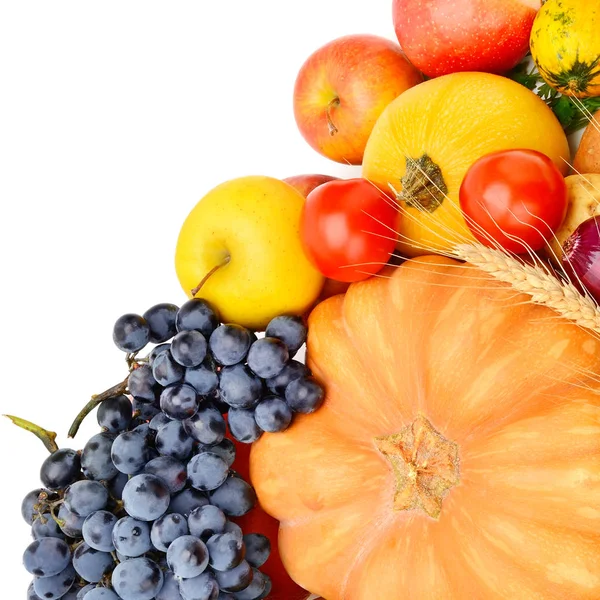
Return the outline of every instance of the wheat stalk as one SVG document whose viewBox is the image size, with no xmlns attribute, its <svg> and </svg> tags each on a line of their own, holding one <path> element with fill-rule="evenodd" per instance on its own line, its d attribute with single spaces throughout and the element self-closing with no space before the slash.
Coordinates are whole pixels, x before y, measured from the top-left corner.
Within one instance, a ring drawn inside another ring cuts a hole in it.
<svg viewBox="0 0 600 600">
<path fill-rule="evenodd" d="M 541 268 L 527 264 L 512 256 L 500 250 L 490 248 L 478 243 L 457 245 L 451 250 L 454 256 L 471 264 L 488 273 L 498 280 L 508 283 L 516 290 L 530 296 L 533 303 L 548 306 L 564 317 L 574 322 L 578 325 L 600 334 L 600 309 L 593 299 L 588 296 L 581 294 L 571 282 L 562 280 Z"/>
</svg>

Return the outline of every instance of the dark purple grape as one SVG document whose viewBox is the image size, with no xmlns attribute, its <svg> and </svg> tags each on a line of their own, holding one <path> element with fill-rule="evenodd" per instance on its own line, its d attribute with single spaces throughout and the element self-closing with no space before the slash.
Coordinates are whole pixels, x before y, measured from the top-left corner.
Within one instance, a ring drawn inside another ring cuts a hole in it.
<svg viewBox="0 0 600 600">
<path fill-rule="evenodd" d="M 187 480 L 187 474 L 186 467 L 178 460 L 170 456 L 160 456 L 148 462 L 144 468 L 144 472 L 157 476 L 163 481 L 168 488 L 171 494 L 181 491 L 185 487 Z"/>
<path fill-rule="evenodd" d="M 50 577 L 62 572 L 68 566 L 71 561 L 71 553 L 67 544 L 64 540 L 52 537 L 38 539 L 31 543 L 24 552 L 23 557 L 23 564 L 28 572 L 37 577 Z"/>
<path fill-rule="evenodd" d="M 112 444 L 111 453 L 111 457 L 115 467 L 122 473 L 131 474 L 139 473 L 143 468 L 149 458 L 149 447 L 145 436 L 139 431 L 128 431 L 119 434 Z"/>
<path fill-rule="evenodd" d="M 238 524 L 233 522 L 233 521 L 228 520 L 225 526 L 225 532 L 228 533 L 232 533 L 236 534 L 239 538 L 243 538 L 243 533 L 242 529 Z"/>
<path fill-rule="evenodd" d="M 233 593 L 234 600 L 256 600 L 267 597 L 265 593 L 267 590 L 267 586 L 270 582 L 269 578 L 261 572 L 254 568 L 253 569 L 253 577 L 249 586 L 242 590 Z"/>
<path fill-rule="evenodd" d="M 235 474 L 231 474 L 219 488 L 209 493 L 209 497 L 210 503 L 220 508 L 226 515 L 237 517 L 244 515 L 256 506 L 257 500 L 256 493 L 251 485 Z"/>
<path fill-rule="evenodd" d="M 257 424 L 263 431 L 272 433 L 284 431 L 290 424 L 292 420 L 293 414 L 291 409 L 283 399 L 276 396 L 269 396 L 260 401 L 254 410 L 254 418 Z"/>
<path fill-rule="evenodd" d="M 123 600 L 152 600 L 160 590 L 163 584 L 163 573 L 159 566 L 153 561 L 147 558 L 134 558 L 117 565 L 112 574 L 111 582 L 113 587 L 117 592 L 119 597 Z"/>
<path fill-rule="evenodd" d="M 219 390 L 220 396 L 222 400 L 231 406 L 237 408 L 249 408 L 254 406 L 259 400 L 263 391 L 263 381 L 257 376 L 246 365 L 240 364 L 231 366 L 224 367 L 220 373 Z"/>
<path fill-rule="evenodd" d="M 207 452 L 211 452 L 218 455 L 225 460 L 230 467 L 233 465 L 236 457 L 236 451 L 235 444 L 229 439 L 226 438 L 217 444 L 213 445 L 203 445 L 198 447 L 198 453 Z"/>
<path fill-rule="evenodd" d="M 152 368 L 155 360 L 158 355 L 165 351 L 170 350 L 170 343 L 164 343 L 156 346 L 152 349 L 148 355 L 148 365 Z"/>
<path fill-rule="evenodd" d="M 82 480 L 74 483 L 66 489 L 64 497 L 64 503 L 68 510 L 80 517 L 85 518 L 93 512 L 104 509 L 107 505 L 109 496 L 106 488 L 100 483 L 96 481 L 86 480 Z"/>
<path fill-rule="evenodd" d="M 96 588 L 90 591 L 84 596 L 76 600 L 121 600 L 121 598 L 113 591 L 107 588 L 100 588 L 96 587 Z"/>
<path fill-rule="evenodd" d="M 77 596 L 76 600 L 83 600 L 83 599 L 88 592 L 90 592 L 95 589 L 106 589 L 104 588 L 97 588 L 96 584 L 87 584 L 77 591 Z"/>
<path fill-rule="evenodd" d="M 193 298 L 181 306 L 177 314 L 176 321 L 176 326 L 178 331 L 191 330 L 198 330 L 208 339 L 213 331 L 219 326 L 219 318 L 216 311 L 205 299 Z"/>
<path fill-rule="evenodd" d="M 73 565 L 69 564 L 66 568 L 56 575 L 48 577 L 35 577 L 33 583 L 33 588 L 38 597 L 45 600 L 51 600 L 60 598 L 64 598 L 65 594 L 71 589 L 77 577 L 75 570 Z"/>
<path fill-rule="evenodd" d="M 64 534 L 61 530 L 56 521 L 52 516 L 51 513 L 44 513 L 36 517 L 32 524 L 32 537 L 36 540 L 46 537 L 52 537 L 64 539 Z"/>
<path fill-rule="evenodd" d="M 183 600 L 179 590 L 179 582 L 171 571 L 167 570 L 164 574 L 164 582 L 162 587 L 156 596 L 156 600 Z"/>
<path fill-rule="evenodd" d="M 152 373 L 157 382 L 164 387 L 182 381 L 185 373 L 185 368 L 175 361 L 170 350 L 167 350 L 162 352 L 154 359 L 152 367 Z"/>
<path fill-rule="evenodd" d="M 21 504 L 21 514 L 23 518 L 28 525 L 31 525 L 40 511 L 35 507 L 40 507 L 45 503 L 39 498 L 42 494 L 42 498 L 47 497 L 50 493 L 49 491 L 42 488 L 38 488 L 28 493 L 24 498 Z"/>
<path fill-rule="evenodd" d="M 119 433 L 128 428 L 132 418 L 132 408 L 131 401 L 123 394 L 118 396 L 109 398 L 103 401 L 99 406 L 97 412 L 97 420 L 99 425 L 108 432 L 113 433 Z"/>
<path fill-rule="evenodd" d="M 227 519 L 225 515 L 218 507 L 211 505 L 206 505 L 197 508 L 192 511 L 188 518 L 189 533 L 205 541 L 206 541 L 215 534 L 224 532 L 227 523 Z"/>
<path fill-rule="evenodd" d="M 266 382 L 268 389 L 275 394 L 283 397 L 285 395 L 285 391 L 290 382 L 303 377 L 310 376 L 310 370 L 303 364 L 294 360 L 290 360 L 279 374 L 273 378 L 269 378 Z"/>
<path fill-rule="evenodd" d="M 169 567 L 177 577 L 186 578 L 192 578 L 201 574 L 206 568 L 209 561 L 209 557 L 206 545 L 202 541 L 195 537 L 190 535 L 184 535 L 174 540 L 169 546 L 167 553 L 167 562 Z"/>
<path fill-rule="evenodd" d="M 218 596 L 217 595 L 217 600 L 235 600 L 234 595 L 226 592 L 220 592 Z"/>
<path fill-rule="evenodd" d="M 189 533 L 188 524 L 186 519 L 183 515 L 176 513 L 168 513 L 156 520 L 153 524 L 151 530 L 151 540 L 155 548 L 160 551 L 166 552 L 173 541 Z"/>
<path fill-rule="evenodd" d="M 269 557 L 271 550 L 271 543 L 267 537 L 258 533 L 252 533 L 244 535 L 244 541 L 246 549 L 245 559 L 252 567 L 259 568 L 266 562 Z"/>
<path fill-rule="evenodd" d="M 193 447 L 193 439 L 187 434 L 181 421 L 174 420 L 162 427 L 156 435 L 156 448 L 161 455 L 172 456 L 180 460 L 185 460 L 191 455 Z"/>
<path fill-rule="evenodd" d="M 259 439 L 263 432 L 258 425 L 255 420 L 253 409 L 231 408 L 228 413 L 228 422 L 230 431 L 232 435 L 237 441 L 245 443 L 251 443 Z"/>
<path fill-rule="evenodd" d="M 324 398 L 324 389 L 311 377 L 302 377 L 291 382 L 286 388 L 285 397 L 287 403 L 292 410 L 299 413 L 308 414 L 314 412 L 322 405 Z"/>
<path fill-rule="evenodd" d="M 42 464 L 40 471 L 40 478 L 44 486 L 50 490 L 60 490 L 65 488 L 72 483 L 78 480 L 81 476 L 81 469 L 80 456 L 75 450 L 63 448 L 54 452 L 47 457 Z"/>
<path fill-rule="evenodd" d="M 214 490 L 224 483 L 227 478 L 229 471 L 229 465 L 219 456 L 210 452 L 206 452 L 192 457 L 188 463 L 187 468 L 187 474 L 190 485 L 196 489 L 203 491 Z"/>
<path fill-rule="evenodd" d="M 82 529 L 85 518 L 77 515 L 72 512 L 63 504 L 60 507 L 58 512 L 59 526 L 62 532 L 67 536 L 73 538 L 82 538 Z"/>
<path fill-rule="evenodd" d="M 308 329 L 301 317 L 293 316 L 283 315 L 274 318 L 267 326 L 265 333 L 266 336 L 280 339 L 285 344 L 289 351 L 290 356 L 294 355 L 306 341 Z"/>
<path fill-rule="evenodd" d="M 141 474 L 133 477 L 127 482 L 123 491 L 122 497 L 125 509 L 129 515 L 139 520 L 146 521 L 152 521 L 160 517 L 166 512 L 170 502 L 170 495 L 167 487 L 162 480 L 153 475 L 147 474 Z"/>
<path fill-rule="evenodd" d="M 131 427 L 137 429 L 139 425 L 146 424 L 161 412 L 159 407 L 152 404 L 141 402 L 138 399 L 134 398 L 132 405 L 133 406 L 135 418 L 131 421 Z"/>
<path fill-rule="evenodd" d="M 110 553 L 99 551 L 82 542 L 75 550 L 73 554 L 73 565 L 78 575 L 84 580 L 91 583 L 96 583 L 102 580 L 105 575 L 113 569 L 114 565 L 114 561 Z"/>
<path fill-rule="evenodd" d="M 215 362 L 209 354 L 202 363 L 194 367 L 185 369 L 184 382 L 192 386 L 200 396 L 205 396 L 214 392 L 218 387 L 219 382 Z"/>
<path fill-rule="evenodd" d="M 197 393 L 194 388 L 186 384 L 174 384 L 164 389 L 160 397 L 160 405 L 162 410 L 168 417 L 178 420 L 184 420 L 190 418 L 197 412 L 199 405 Z"/>
<path fill-rule="evenodd" d="M 221 571 L 215 570 L 215 577 L 219 586 L 219 589 L 226 592 L 234 592 L 242 590 L 248 587 L 253 577 L 253 572 L 251 567 L 246 560 L 242 560 L 237 566 L 225 571 Z"/>
<path fill-rule="evenodd" d="M 107 487 L 112 498 L 119 501 L 122 497 L 122 492 L 124 487 L 128 480 L 128 475 L 120 472 L 107 483 Z"/>
<path fill-rule="evenodd" d="M 152 418 L 149 423 L 149 428 L 157 433 L 164 425 L 166 425 L 172 421 L 170 418 L 161 411 Z"/>
<path fill-rule="evenodd" d="M 132 371 L 128 378 L 128 390 L 130 394 L 140 402 L 145 403 L 153 403 L 155 400 L 160 389 L 159 385 L 154 377 L 152 369 L 149 365 L 144 364 L 139 366 Z"/>
<path fill-rule="evenodd" d="M 182 579 L 179 583 L 180 593 L 183 600 L 217 600 L 219 596 L 219 590 L 218 585 L 214 576 L 211 572 L 204 572 L 198 576 L 190 579 Z"/>
<path fill-rule="evenodd" d="M 251 332 L 241 325 L 233 324 L 225 324 L 218 327 L 210 334 L 209 347 L 213 356 L 217 363 L 224 366 L 228 366 L 237 364 L 243 361 L 246 357 L 252 341 L 252 336 Z"/>
<path fill-rule="evenodd" d="M 215 407 L 210 406 L 201 406 L 195 415 L 183 422 L 185 430 L 195 441 L 208 445 L 218 444 L 224 439 L 226 432 L 226 423 L 221 413 Z"/>
<path fill-rule="evenodd" d="M 192 488 L 187 488 L 172 497 L 169 507 L 168 512 L 182 514 L 187 518 L 194 509 L 209 504 L 208 498 L 201 492 Z"/>
<path fill-rule="evenodd" d="M 150 525 L 146 522 L 137 520 L 130 516 L 126 516 L 118 520 L 113 529 L 112 536 L 113 543 L 117 552 L 126 557 L 138 557 L 152 549 L 152 544 L 150 536 Z"/>
<path fill-rule="evenodd" d="M 115 550 L 112 538 L 113 529 L 118 520 L 117 516 L 106 510 L 94 512 L 85 519 L 82 529 L 83 540 L 93 549 L 103 552 L 111 552 Z"/>
<path fill-rule="evenodd" d="M 116 476 L 118 471 L 113 462 L 111 456 L 111 450 L 115 438 L 114 434 L 106 432 L 102 432 L 93 436 L 86 444 L 81 455 L 81 468 L 86 478 L 98 481 L 106 481 L 110 480 Z"/>
<path fill-rule="evenodd" d="M 265 586 L 263 591 L 257 598 L 257 600 L 262 600 L 268 598 L 272 590 L 272 583 L 271 578 L 267 575 L 259 571 L 254 570 L 254 574 L 253 581 L 257 578 L 265 580 Z M 246 590 L 242 590 L 241 594 L 242 593 Z M 258 585 L 261 585 L 260 581 Z M 255 593 L 252 591 L 251 589 L 251 593 Z"/>
<path fill-rule="evenodd" d="M 29 586 L 27 592 L 27 600 L 42 600 L 35 592 L 34 588 L 34 584 L 32 580 Z"/>
<path fill-rule="evenodd" d="M 144 348 L 149 341 L 150 337 L 150 329 L 145 319 L 139 315 L 130 313 L 122 316 L 116 321 L 113 330 L 113 340 L 116 346 L 121 350 L 128 353 L 134 353 Z"/>
<path fill-rule="evenodd" d="M 234 532 L 225 532 L 212 535 L 207 541 L 206 545 L 209 555 L 209 565 L 215 570 L 222 571 L 226 571 L 235 567 L 240 564 L 244 557 L 245 550 L 242 536 Z"/>
<path fill-rule="evenodd" d="M 272 337 L 264 337 L 254 342 L 250 348 L 247 359 L 248 366 L 255 374 L 264 379 L 275 377 L 282 371 L 289 359 L 289 354 L 286 345 L 279 339 Z"/>
<path fill-rule="evenodd" d="M 201 364 L 204 360 L 207 354 L 207 341 L 201 332 L 194 330 L 190 331 L 181 331 L 174 337 L 171 343 L 171 353 L 173 357 L 178 363 L 187 368 L 195 367 Z"/>
<path fill-rule="evenodd" d="M 148 324 L 150 331 L 150 342 L 155 343 L 162 343 L 174 336 L 176 332 L 176 319 L 179 308 L 176 305 L 167 303 L 160 303 L 147 310 L 142 316 Z"/>
</svg>

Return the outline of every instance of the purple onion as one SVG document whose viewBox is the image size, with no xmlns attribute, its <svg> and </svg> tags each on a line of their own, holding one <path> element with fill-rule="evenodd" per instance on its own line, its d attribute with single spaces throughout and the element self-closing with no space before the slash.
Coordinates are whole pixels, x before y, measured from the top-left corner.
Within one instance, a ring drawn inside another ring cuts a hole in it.
<svg viewBox="0 0 600 600">
<path fill-rule="evenodd" d="M 595 300 L 600 301 L 600 217 L 596 216 L 589 219 L 580 224 L 563 246 L 563 263 L 568 273 L 574 273 L 576 284 L 580 283 Z"/>
</svg>

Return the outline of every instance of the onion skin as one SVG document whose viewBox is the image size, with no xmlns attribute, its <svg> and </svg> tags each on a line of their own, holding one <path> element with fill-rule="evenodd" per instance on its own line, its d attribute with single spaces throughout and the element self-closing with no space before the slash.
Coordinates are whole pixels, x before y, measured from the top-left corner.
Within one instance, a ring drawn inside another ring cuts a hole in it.
<svg viewBox="0 0 600 600">
<path fill-rule="evenodd" d="M 579 284 L 586 289 L 595 300 L 600 302 L 600 216 L 589 218 L 579 225 L 572 235 L 568 238 L 563 247 L 563 263 L 568 272 L 574 274 L 576 280 L 574 283 Z"/>
</svg>

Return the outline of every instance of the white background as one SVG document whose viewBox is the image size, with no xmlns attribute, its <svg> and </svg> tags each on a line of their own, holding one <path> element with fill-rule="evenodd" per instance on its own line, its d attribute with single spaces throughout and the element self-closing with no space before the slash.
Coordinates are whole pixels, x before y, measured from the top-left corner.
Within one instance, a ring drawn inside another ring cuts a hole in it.
<svg viewBox="0 0 600 600">
<path fill-rule="evenodd" d="M 128 1 L 78 2 L 9 0 L 0 9 L 0 189 L 1 367 L 0 412 L 17 414 L 59 432 L 59 443 L 78 449 L 98 429 L 93 415 L 73 442 L 65 439 L 69 423 L 88 398 L 125 377 L 124 357 L 112 344 L 112 324 L 123 312 L 142 312 L 159 301 L 184 302 L 172 261 L 178 230 L 189 211 L 206 192 L 224 180 L 253 173 L 282 177 L 315 171 L 350 178 L 361 171 L 333 163 L 315 153 L 298 134 L 292 112 L 292 90 L 297 71 L 311 52 L 332 39 L 348 33 L 373 33 L 394 39 L 390 0 L 357 3 L 346 0 L 205 0 L 168 2 Z M 22 496 L 39 485 L 39 466 L 47 454 L 40 441 L 3 420 L 0 424 L 1 506 L 0 520 L 1 556 L 0 598 L 21 600 L 31 579 L 21 565 L 22 552 L 31 539 L 19 512 Z"/>
</svg>

